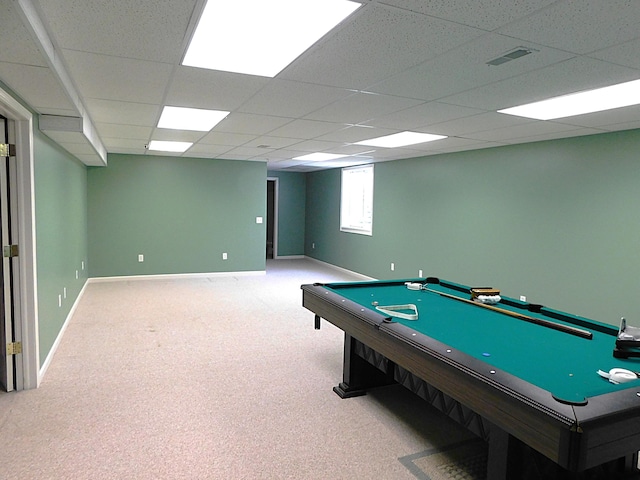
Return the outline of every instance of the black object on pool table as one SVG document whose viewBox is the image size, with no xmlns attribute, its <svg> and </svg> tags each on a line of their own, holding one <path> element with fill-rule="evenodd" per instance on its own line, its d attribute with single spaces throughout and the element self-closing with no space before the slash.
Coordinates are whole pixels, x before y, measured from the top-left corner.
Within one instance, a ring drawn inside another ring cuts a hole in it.
<svg viewBox="0 0 640 480">
<path fill-rule="evenodd" d="M 640 357 L 640 328 L 627 325 L 626 319 L 621 317 L 621 323 L 618 335 L 616 341 L 616 345 L 613 352 L 614 357 L 619 358 Z"/>
</svg>

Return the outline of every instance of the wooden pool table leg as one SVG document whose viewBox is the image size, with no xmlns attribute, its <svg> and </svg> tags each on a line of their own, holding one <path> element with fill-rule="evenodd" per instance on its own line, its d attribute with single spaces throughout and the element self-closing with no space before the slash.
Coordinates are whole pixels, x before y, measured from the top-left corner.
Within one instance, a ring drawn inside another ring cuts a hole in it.
<svg viewBox="0 0 640 480">
<path fill-rule="evenodd" d="M 343 368 L 343 381 L 332 390 L 342 398 L 349 398 L 366 394 L 367 389 L 380 386 L 389 385 L 395 383 L 393 378 L 394 370 L 394 365 L 389 361 L 385 373 L 361 357 L 356 352 L 356 346 L 357 340 L 345 333 Z"/>
<path fill-rule="evenodd" d="M 489 440 L 489 446 L 487 468 L 487 480 L 508 480 L 514 478 L 513 472 L 522 465 L 515 465 L 517 459 L 521 457 L 518 452 L 522 446 L 520 441 L 505 431 L 495 425 L 491 425 Z"/>
</svg>

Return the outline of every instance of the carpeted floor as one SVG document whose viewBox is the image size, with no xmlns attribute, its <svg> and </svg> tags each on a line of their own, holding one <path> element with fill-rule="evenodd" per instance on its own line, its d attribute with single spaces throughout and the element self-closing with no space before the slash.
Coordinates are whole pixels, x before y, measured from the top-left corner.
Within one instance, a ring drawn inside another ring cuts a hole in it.
<svg viewBox="0 0 640 480">
<path fill-rule="evenodd" d="M 459 478 L 467 477 L 436 477 L 432 466 L 444 463 L 438 454 L 475 442 L 471 434 L 398 385 L 376 390 L 363 397 L 341 400 L 331 389 L 341 380 L 343 333 L 324 320 L 320 332 L 313 329 L 313 314 L 302 307 L 300 285 L 306 283 L 357 279 L 351 275 L 308 260 L 269 260 L 266 275 L 226 277 L 133 280 L 89 284 L 39 389 L 0 395 L 0 479 L 370 479 L 385 480 Z M 462 456 L 477 455 L 475 450 Z"/>
</svg>

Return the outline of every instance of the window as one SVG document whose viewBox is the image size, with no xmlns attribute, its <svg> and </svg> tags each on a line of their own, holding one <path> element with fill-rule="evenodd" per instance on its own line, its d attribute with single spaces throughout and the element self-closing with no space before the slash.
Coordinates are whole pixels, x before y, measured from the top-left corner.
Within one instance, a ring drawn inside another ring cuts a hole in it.
<svg viewBox="0 0 640 480">
<path fill-rule="evenodd" d="M 345 232 L 356 233 L 366 235 L 372 235 L 373 203 L 374 169 L 372 164 L 363 166 L 342 168 L 341 189 L 340 230 Z"/>
</svg>

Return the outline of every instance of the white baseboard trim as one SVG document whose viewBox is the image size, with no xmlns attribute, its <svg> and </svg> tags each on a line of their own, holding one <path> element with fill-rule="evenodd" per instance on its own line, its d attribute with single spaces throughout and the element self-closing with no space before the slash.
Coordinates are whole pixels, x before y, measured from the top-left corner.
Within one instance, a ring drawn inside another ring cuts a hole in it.
<svg viewBox="0 0 640 480">
<path fill-rule="evenodd" d="M 328 263 L 311 257 L 304 256 L 309 260 L 322 264 L 327 267 L 349 274 L 353 275 L 360 278 L 364 280 L 378 280 L 375 278 L 371 277 L 340 267 L 333 264 Z"/>
<path fill-rule="evenodd" d="M 277 255 L 273 258 L 276 260 L 280 260 L 299 259 L 304 259 L 307 257 L 304 255 Z"/>
<path fill-rule="evenodd" d="M 82 297 L 89 282 L 87 279 L 75 300 L 50 350 L 46 358 L 38 372 L 38 384 L 39 386 L 44 376 L 52 361 L 71 319 L 73 316 Z"/>
<path fill-rule="evenodd" d="M 259 271 L 247 271 L 225 272 L 194 273 L 176 274 L 163 274 L 141 275 L 123 276 L 101 277 L 93 277 L 88 279 L 88 283 L 99 283 L 108 282 L 127 281 L 150 280 L 166 280 L 192 278 L 224 277 L 237 276 L 245 276 L 266 275 L 266 270 L 261 270 Z"/>
</svg>

